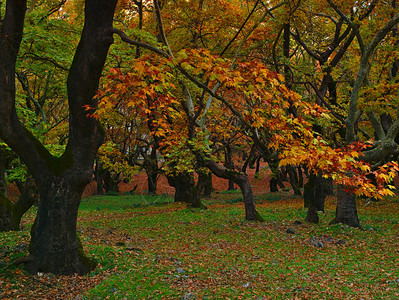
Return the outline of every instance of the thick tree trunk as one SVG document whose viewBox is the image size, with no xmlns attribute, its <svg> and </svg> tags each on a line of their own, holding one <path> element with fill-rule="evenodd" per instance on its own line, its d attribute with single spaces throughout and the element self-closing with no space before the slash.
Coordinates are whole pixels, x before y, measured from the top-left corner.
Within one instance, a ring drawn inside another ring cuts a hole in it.
<svg viewBox="0 0 399 300">
<path fill-rule="evenodd" d="M 39 186 L 40 196 L 41 194 L 36 220 L 32 230 L 32 234 L 31 243 L 29 247 L 31 259 L 26 263 L 25 268 L 28 272 L 34 274 L 38 272 L 48 272 L 60 274 L 69 274 L 73 273 L 84 274 L 92 270 L 96 265 L 84 255 L 76 230 L 78 209 L 84 187 L 79 180 L 70 176 L 63 176 L 57 177 L 53 176 Z"/>
<path fill-rule="evenodd" d="M 329 223 L 332 224 L 340 223 L 348 225 L 352 227 L 360 227 L 360 223 L 358 218 L 356 204 L 356 199 L 355 195 L 348 192 L 344 190 L 344 187 L 340 186 L 337 189 L 337 199 L 336 218 Z"/>
<path fill-rule="evenodd" d="M 251 186 L 249 182 L 248 177 L 245 173 L 235 171 L 235 170 L 228 169 L 218 164 L 212 160 L 207 160 L 205 165 L 213 174 L 221 178 L 230 179 L 232 180 L 240 187 L 245 205 L 245 219 L 255 221 L 263 221 L 263 219 L 257 211 L 255 205 Z"/>
<path fill-rule="evenodd" d="M 20 122 L 15 107 L 15 67 L 23 31 L 26 6 L 26 0 L 6 1 L 6 12 L 1 24 L 0 45 L 0 137 L 21 157 L 34 177 L 40 192 L 40 200 L 37 221 L 32 231 L 29 260 L 25 260 L 27 270 L 34 273 L 38 271 L 60 274 L 86 273 L 93 268 L 93 264 L 86 259 L 76 236 L 76 224 L 78 208 L 84 187 L 92 178 L 95 155 L 103 139 L 104 133 L 98 120 L 87 117 L 86 107 L 97 107 L 96 93 L 109 48 L 113 41 L 112 34 L 113 17 L 117 0 L 85 0 L 85 22 L 79 43 L 69 72 L 67 84 L 69 109 L 69 139 L 64 154 L 60 157 L 54 157 L 47 150 Z"/>
<path fill-rule="evenodd" d="M 199 194 L 195 182 L 193 174 L 183 173 L 178 173 L 180 174 L 166 177 L 168 178 L 168 182 L 171 186 L 175 188 L 175 193 L 174 198 L 175 202 L 181 202 L 186 203 L 191 206 L 197 208 L 204 208 L 204 206 L 201 202 L 200 197 L 200 192 Z"/>
</svg>

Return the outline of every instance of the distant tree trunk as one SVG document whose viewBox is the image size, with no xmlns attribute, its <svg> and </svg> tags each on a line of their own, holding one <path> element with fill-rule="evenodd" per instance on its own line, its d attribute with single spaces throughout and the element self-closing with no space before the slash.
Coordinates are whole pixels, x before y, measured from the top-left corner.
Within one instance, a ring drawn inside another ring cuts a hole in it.
<svg viewBox="0 0 399 300">
<path fill-rule="evenodd" d="M 270 184 L 269 182 L 270 188 L 270 192 L 275 193 L 273 192 L 277 192 L 279 191 L 278 187 L 278 183 L 276 178 L 274 177 L 273 176 L 270 180 Z"/>
<path fill-rule="evenodd" d="M 155 148 L 152 148 L 150 155 L 150 156 L 147 160 L 149 161 L 144 162 L 144 167 L 147 175 L 147 179 L 148 193 L 151 194 L 156 194 L 158 176 L 160 171 L 158 166 L 157 153 Z"/>
<path fill-rule="evenodd" d="M 225 149 L 225 162 L 224 166 L 229 169 L 234 169 L 234 165 L 232 157 L 232 151 L 230 146 L 228 144 Z M 228 179 L 228 191 L 230 191 L 235 190 L 234 181 L 230 179 Z"/>
<path fill-rule="evenodd" d="M 0 192 L 2 192 L 6 197 L 7 195 L 7 187 L 5 175 L 6 165 L 6 160 L 3 152 L 1 148 L 0 151 Z"/>
<path fill-rule="evenodd" d="M 280 186 L 280 188 L 285 188 L 285 187 L 282 181 L 282 178 L 280 170 L 278 166 L 278 160 L 275 159 L 271 157 L 271 155 L 268 156 L 270 157 L 266 159 L 270 168 L 272 172 L 272 177 L 270 181 L 270 185 L 269 186 L 270 192 L 277 192 L 279 191 L 278 186 Z"/>
<path fill-rule="evenodd" d="M 17 202 L 13 205 L 12 209 L 13 225 L 15 230 L 20 230 L 20 224 L 22 216 L 30 209 L 33 205 L 38 203 L 39 195 L 37 187 L 33 178 L 30 176 L 26 178 L 20 197 Z"/>
<path fill-rule="evenodd" d="M 329 223 L 332 224 L 340 223 L 348 225 L 352 227 L 360 227 L 360 223 L 358 217 L 356 205 L 356 199 L 355 195 L 344 190 L 344 187 L 340 186 L 337 189 L 337 202 L 336 215 L 335 219 Z"/>
<path fill-rule="evenodd" d="M 323 178 L 321 174 L 316 175 L 312 173 L 309 177 L 309 179 L 304 188 L 304 201 L 305 205 L 308 209 L 306 221 L 313 223 L 319 223 L 318 211 L 324 211 L 324 205 L 326 194 L 326 182 L 324 178 Z"/>
<path fill-rule="evenodd" d="M 210 172 L 205 172 L 207 173 L 201 172 L 199 172 L 198 182 L 198 186 L 199 186 L 201 181 L 201 186 L 203 186 L 202 191 L 203 189 L 203 194 L 204 196 L 209 198 L 214 190 L 212 184 L 212 173 Z"/>
<path fill-rule="evenodd" d="M 147 179 L 148 193 L 154 195 L 156 195 L 157 185 L 158 176 L 158 172 L 156 171 L 147 172 L 147 170 L 146 169 Z"/>
<path fill-rule="evenodd" d="M 260 155 L 256 160 L 256 166 L 255 173 L 255 177 L 258 177 L 259 176 L 260 168 L 260 161 L 262 157 Z"/>
<path fill-rule="evenodd" d="M 32 177 L 27 177 L 24 184 L 22 189 L 20 190 L 21 194 L 17 202 L 13 204 L 1 191 L 0 193 L 0 231 L 20 230 L 20 222 L 23 215 L 37 202 L 39 197 L 36 185 Z"/>
<path fill-rule="evenodd" d="M 174 198 L 175 202 L 181 202 L 186 203 L 193 207 L 198 208 L 204 208 L 204 206 L 201 202 L 200 197 L 195 184 L 194 175 L 187 173 L 181 173 L 174 175 L 167 175 L 168 182 L 171 186 L 175 188 L 175 193 Z"/>
<path fill-rule="evenodd" d="M 119 172 L 118 174 L 115 174 L 107 170 L 107 171 L 104 172 L 103 177 L 104 188 L 107 193 L 111 192 L 114 193 L 119 193 L 119 184 L 121 181 Z"/>
<path fill-rule="evenodd" d="M 102 167 L 101 169 L 101 164 L 97 158 L 97 161 L 95 165 L 95 178 L 97 185 L 97 189 L 96 194 L 99 195 L 103 195 L 104 193 L 103 172 Z"/>
<path fill-rule="evenodd" d="M 298 184 L 300 188 L 303 188 L 304 186 L 303 173 L 302 168 L 300 165 L 297 167 L 298 173 Z"/>
<path fill-rule="evenodd" d="M 293 189 L 295 195 L 301 196 L 302 194 L 299 185 L 298 177 L 295 166 L 287 166 L 287 169 L 289 177 L 289 181 Z"/>
<path fill-rule="evenodd" d="M 225 167 L 218 164 L 212 160 L 208 160 L 205 164 L 213 174 L 221 178 L 230 179 L 234 181 L 240 188 L 242 193 L 245 206 L 245 211 L 246 217 L 245 215 L 246 220 L 263 221 L 263 219 L 260 215 L 256 210 L 253 195 L 251 186 L 249 182 L 248 177 L 245 173 L 225 168 Z"/>
<path fill-rule="evenodd" d="M 0 194 L 0 232 L 13 230 L 14 228 L 13 224 L 12 211 L 12 204 L 1 191 Z"/>
</svg>

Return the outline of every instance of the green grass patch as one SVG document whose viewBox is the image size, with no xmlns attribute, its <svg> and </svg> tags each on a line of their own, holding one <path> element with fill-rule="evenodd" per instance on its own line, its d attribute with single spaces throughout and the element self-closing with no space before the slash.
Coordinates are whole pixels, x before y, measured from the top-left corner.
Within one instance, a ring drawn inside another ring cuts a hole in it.
<svg viewBox="0 0 399 300">
<path fill-rule="evenodd" d="M 111 195 L 95 196 L 87 198 L 82 199 L 80 206 L 80 211 L 107 210 L 113 210 L 113 211 L 130 209 L 135 208 L 147 206 L 151 206 L 169 203 L 173 202 L 173 198 L 167 195 L 128 195 L 118 195 L 120 196 Z"/>
<path fill-rule="evenodd" d="M 360 205 L 358 211 L 364 230 L 351 228 L 342 224 L 329 225 L 329 221 L 334 218 L 334 208 L 329 202 L 326 212 L 320 215 L 320 225 L 304 223 L 306 211 L 302 206 L 302 200 L 291 197 L 280 201 L 258 201 L 258 209 L 266 222 L 258 223 L 244 221 L 244 203 L 227 204 L 226 194 L 222 194 L 210 200 L 216 204 L 205 210 L 187 208 L 182 204 L 170 203 L 173 199 L 162 196 L 147 196 L 131 195 L 94 197 L 83 199 L 79 214 L 78 230 L 86 252 L 98 262 L 97 269 L 80 281 L 76 277 L 69 278 L 68 282 L 92 282 L 90 286 L 77 288 L 73 296 L 85 299 L 267 299 L 397 299 L 399 295 L 399 239 L 399 213 L 394 202 L 368 206 Z M 26 293 L 22 283 L 38 281 L 19 273 L 17 267 L 7 265 L 2 268 L 2 282 L 14 290 Z M 59 277 L 50 277 L 45 279 L 49 285 L 48 289 L 35 285 L 30 286 L 32 293 L 40 291 L 47 295 L 55 291 L 58 296 L 62 288 L 70 292 L 70 287 L 60 287 Z M 15 233 L 1 233 L 2 243 L 13 249 L 28 238 L 28 230 Z M 3 256 L 0 260 L 11 259 L 23 254 L 11 251 Z M 286 233 L 289 227 L 294 229 L 296 233 Z"/>
</svg>

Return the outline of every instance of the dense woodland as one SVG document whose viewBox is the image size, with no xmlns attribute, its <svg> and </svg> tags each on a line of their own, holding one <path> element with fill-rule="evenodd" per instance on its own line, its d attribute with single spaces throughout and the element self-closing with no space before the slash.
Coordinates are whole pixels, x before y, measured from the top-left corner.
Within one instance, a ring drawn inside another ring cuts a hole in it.
<svg viewBox="0 0 399 300">
<path fill-rule="evenodd" d="M 336 195 L 336 213 L 330 224 L 341 223 L 353 227 L 361 227 L 357 212 L 357 200 L 382 201 L 395 195 L 394 180 L 398 167 L 399 100 L 398 1 L 298 0 L 214 0 L 118 0 L 8 0 L 0 2 L 0 227 L 2 231 L 19 230 L 21 217 L 33 206 L 38 206 L 27 255 L 17 261 L 28 273 L 88 274 L 97 266 L 85 253 L 77 231 L 78 210 L 85 186 L 95 180 L 98 194 L 118 193 L 119 182 L 131 182 L 134 174 L 146 172 L 148 194 L 157 194 L 157 181 L 162 175 L 175 188 L 174 201 L 199 209 L 206 209 L 203 199 L 212 194 L 212 178 L 222 178 L 241 191 L 246 221 L 261 222 L 265 219 L 256 208 L 247 170 L 267 164 L 270 187 L 266 194 L 290 187 L 293 194 L 303 197 L 307 209 L 306 222 L 317 224 L 327 195 Z M 7 191 L 11 186 L 20 190 L 19 199 L 11 199 Z"/>
</svg>

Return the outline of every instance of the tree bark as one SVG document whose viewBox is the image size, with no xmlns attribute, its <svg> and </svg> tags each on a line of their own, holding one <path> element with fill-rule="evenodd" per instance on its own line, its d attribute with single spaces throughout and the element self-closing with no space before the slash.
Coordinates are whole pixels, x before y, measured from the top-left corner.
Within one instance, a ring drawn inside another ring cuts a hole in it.
<svg viewBox="0 0 399 300">
<path fill-rule="evenodd" d="M 145 162 L 144 161 L 144 166 L 147 176 L 148 193 L 156 195 L 157 183 L 158 177 L 160 170 L 158 166 L 157 154 L 156 150 L 157 146 L 153 147 L 151 151 L 150 156 L 147 160 L 149 161 Z M 158 145 L 158 143 L 155 144 Z"/>
<path fill-rule="evenodd" d="M 198 192 L 193 175 L 188 173 L 181 173 L 174 175 L 167 175 L 168 182 L 171 186 L 175 188 L 175 193 L 174 198 L 175 202 L 181 202 L 186 203 L 191 206 L 197 208 L 204 208 L 204 206 L 201 202 L 200 197 L 200 192 Z"/>
<path fill-rule="evenodd" d="M 0 232 L 13 230 L 14 226 L 13 227 L 12 208 L 12 204 L 0 190 Z"/>
<path fill-rule="evenodd" d="M 289 181 L 293 189 L 295 195 L 301 196 L 302 194 L 299 185 L 298 176 L 296 170 L 297 169 L 293 166 L 288 165 L 287 168 L 288 173 L 289 177 Z"/>
<path fill-rule="evenodd" d="M 270 180 L 269 184 L 270 192 L 275 193 L 273 192 L 278 192 L 279 190 L 278 188 L 278 184 L 277 179 L 273 176 Z"/>
<path fill-rule="evenodd" d="M 0 148 L 0 192 L 2 192 L 6 197 L 7 195 L 7 187 L 5 175 L 6 165 L 6 160 L 4 156 L 3 149 Z"/>
<path fill-rule="evenodd" d="M 225 162 L 224 166 L 229 169 L 234 169 L 234 165 L 232 157 L 232 151 L 230 146 L 228 144 L 225 149 Z M 235 190 L 234 181 L 230 179 L 228 179 L 228 191 L 230 191 Z"/>
<path fill-rule="evenodd" d="M 36 203 L 38 203 L 39 195 L 36 185 L 32 177 L 28 176 L 25 181 L 22 189 L 21 194 L 17 202 L 12 206 L 12 210 L 13 226 L 14 230 L 20 230 L 20 224 L 22 216 Z"/>
<path fill-rule="evenodd" d="M 97 108 L 97 101 L 93 99 L 96 94 L 101 74 L 109 48 L 113 41 L 112 34 L 113 17 L 117 0 L 85 0 L 85 22 L 80 41 L 70 68 L 67 85 L 69 108 L 69 139 L 64 154 L 58 158 L 51 155 L 46 149 L 19 121 L 15 107 L 15 65 L 22 37 L 26 6 L 26 0 L 8 0 L 6 4 L 6 14 L 2 23 L 0 39 L 0 136 L 23 160 L 32 174 L 40 192 L 40 199 L 37 217 L 32 232 L 32 237 L 29 249 L 31 255 L 25 261 L 27 270 L 32 273 L 41 272 L 51 272 L 57 274 L 88 273 L 95 266 L 84 255 L 76 233 L 77 212 L 84 187 L 91 181 L 93 173 L 93 162 L 104 135 L 101 125 L 96 119 L 87 117 L 86 106 Z"/>
<path fill-rule="evenodd" d="M 344 190 L 345 187 L 339 186 L 337 190 L 337 202 L 336 215 L 335 219 L 330 222 L 330 224 L 342 223 L 352 227 L 360 227 L 360 223 L 358 218 L 356 204 L 356 199 L 355 195 Z"/>
<path fill-rule="evenodd" d="M 308 210 L 306 220 L 311 223 L 319 223 L 318 211 L 324 211 L 324 206 L 325 198 L 327 194 L 326 183 L 325 179 L 323 178 L 321 174 L 316 175 L 310 173 L 309 180 L 305 185 L 304 190 L 304 203 Z"/>
<path fill-rule="evenodd" d="M 35 184 L 32 178 L 28 177 L 24 183 L 23 188 L 20 190 L 21 194 L 17 202 L 13 204 L 7 197 L 4 193 L 0 191 L 0 231 L 20 230 L 20 222 L 23 215 L 37 202 L 39 195 Z"/>
<path fill-rule="evenodd" d="M 103 171 L 102 167 L 101 169 L 101 164 L 97 158 L 95 166 L 95 178 L 97 185 L 96 190 L 96 194 L 99 195 L 103 195 L 104 193 Z"/>
<path fill-rule="evenodd" d="M 205 166 L 215 175 L 218 177 L 233 180 L 240 188 L 242 193 L 245 206 L 245 219 L 253 221 L 263 221 L 263 219 L 257 211 L 255 207 L 254 199 L 251 186 L 249 182 L 248 177 L 245 173 L 235 171 L 235 170 L 228 169 L 218 164 L 214 160 L 209 160 L 205 162 Z"/>
<path fill-rule="evenodd" d="M 76 227 L 78 210 L 84 186 L 80 182 L 75 179 L 76 175 L 71 172 L 69 176 L 53 177 L 48 178 L 47 184 L 43 184 L 39 187 L 41 198 L 36 220 L 32 230 L 31 242 L 29 248 L 31 260 L 27 262 L 25 269 L 32 274 L 39 272 L 47 272 L 59 274 L 70 274 L 72 269 L 74 273 L 83 274 L 87 273 L 93 269 L 95 264 L 86 257 L 82 251 L 82 247 L 77 237 Z"/>
<path fill-rule="evenodd" d="M 212 173 L 210 172 L 204 173 L 200 172 L 199 175 L 198 181 L 201 182 L 199 181 L 203 182 L 203 194 L 204 196 L 209 198 L 214 190 L 212 184 Z"/>
<path fill-rule="evenodd" d="M 106 193 L 112 193 L 119 194 L 119 184 L 121 181 L 119 172 L 118 174 L 114 174 L 114 173 L 108 170 L 107 169 L 104 173 L 103 171 L 103 178 L 104 188 Z"/>
</svg>

